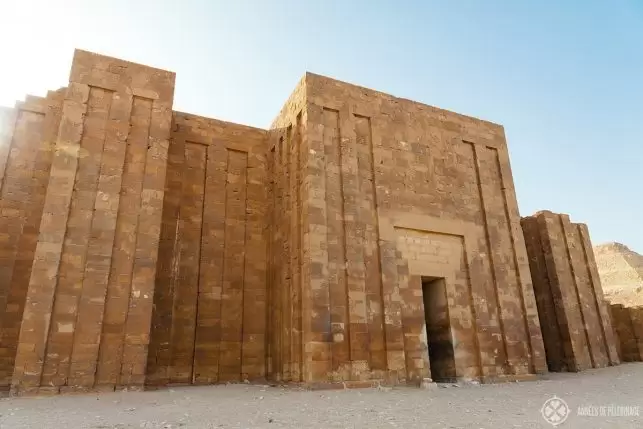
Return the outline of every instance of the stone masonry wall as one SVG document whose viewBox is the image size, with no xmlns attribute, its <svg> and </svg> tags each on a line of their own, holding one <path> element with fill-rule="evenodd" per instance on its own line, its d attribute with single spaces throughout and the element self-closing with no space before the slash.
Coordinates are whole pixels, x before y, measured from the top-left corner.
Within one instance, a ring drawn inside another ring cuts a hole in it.
<svg viewBox="0 0 643 429">
<path fill-rule="evenodd" d="M 267 163 L 265 153 L 267 131 L 176 112 L 174 116 L 172 136 L 169 153 L 164 206 L 146 383 L 153 386 L 172 384 L 201 384 L 258 379 L 265 377 L 266 331 L 266 280 L 267 196 L 266 185 Z"/>
<path fill-rule="evenodd" d="M 544 351 L 522 235 L 503 128 L 500 126 L 308 73 L 306 77 L 305 120 L 307 132 L 302 186 L 309 191 L 304 201 L 304 296 L 311 299 L 302 310 L 305 342 L 304 381 L 383 380 L 390 382 L 415 382 L 431 377 L 427 353 L 421 277 L 445 278 L 457 377 L 488 380 L 513 378 L 546 371 Z"/>
<path fill-rule="evenodd" d="M 643 307 L 638 306 L 632 307 L 627 307 L 621 304 L 612 304 L 610 307 L 615 336 L 616 336 L 618 350 L 620 359 L 625 362 L 638 362 L 643 361 Z"/>
<path fill-rule="evenodd" d="M 69 86 L 64 93 L 59 127 L 56 136 L 30 276 L 20 287 L 26 295 L 12 381 L 12 390 L 17 393 L 102 388 L 112 389 L 117 385 L 142 386 L 145 373 L 166 167 L 175 74 L 83 51 L 75 51 Z"/>
<path fill-rule="evenodd" d="M 570 223 L 569 216 L 543 211 L 521 220 L 525 238 L 546 352 L 550 371 L 576 371 L 618 364 L 619 360 L 609 311 L 603 295 L 586 224 Z"/>
<path fill-rule="evenodd" d="M 302 79 L 268 131 L 172 111 L 175 75 L 169 72 L 77 50 L 68 87 L 1 112 L 10 132 L 3 132 L 0 161 L 0 384 L 16 393 L 55 393 L 60 391 L 225 382 L 268 378 L 285 382 L 374 384 L 419 383 L 426 379 L 450 377 L 486 381 L 528 379 L 547 370 L 538 312 L 520 222 L 503 127 L 309 73 Z M 428 344 L 440 344 L 440 353 L 432 366 Z M 440 312 L 427 329 L 424 310 Z"/>
<path fill-rule="evenodd" d="M 276 381 L 291 382 L 304 381 L 304 375 L 307 370 L 307 363 L 303 358 L 310 331 L 302 314 L 308 311 L 310 298 L 307 294 L 310 275 L 307 257 L 311 248 L 305 229 L 309 208 L 305 203 L 311 185 L 305 183 L 304 164 L 307 159 L 307 125 L 305 105 L 305 80 L 301 80 L 291 95 L 269 131 L 269 172 L 268 201 L 270 225 L 268 255 L 267 299 L 269 311 L 267 322 L 268 339 L 267 360 L 267 375 Z M 314 243 L 313 247 L 318 248 L 322 243 Z"/>
<path fill-rule="evenodd" d="M 64 91 L 49 92 L 46 98 L 28 96 L 25 102 L 17 103 L 14 109 L 8 109 L 4 112 L 0 129 L 4 131 L 0 139 L 0 232 L 2 239 L 0 247 L 0 388 L 8 390 L 12 378 L 27 290 L 26 285 L 29 280 L 35 252 L 55 140 L 59 125 Z"/>
</svg>

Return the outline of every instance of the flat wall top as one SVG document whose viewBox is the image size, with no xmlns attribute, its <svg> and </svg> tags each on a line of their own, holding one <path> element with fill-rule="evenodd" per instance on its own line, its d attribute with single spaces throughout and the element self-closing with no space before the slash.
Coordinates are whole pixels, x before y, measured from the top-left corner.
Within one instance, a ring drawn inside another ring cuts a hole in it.
<svg viewBox="0 0 643 429">
<path fill-rule="evenodd" d="M 373 110 L 384 111 L 391 110 L 391 105 L 398 105 L 399 110 L 406 111 L 410 114 L 421 112 L 445 121 L 449 121 L 459 125 L 472 125 L 485 128 L 494 133 L 504 133 L 504 129 L 501 125 L 473 117 L 460 114 L 411 100 L 397 97 L 393 95 L 308 72 L 305 77 L 307 85 L 307 96 L 309 101 L 315 103 L 315 99 L 323 98 L 327 100 L 331 98 L 348 101 L 361 105 L 371 106 Z"/>
<path fill-rule="evenodd" d="M 161 100 L 171 103 L 174 95 L 175 73 L 90 52 L 76 49 L 74 54 L 70 78 L 70 82 L 85 84 L 119 92 L 125 87 L 134 95 L 155 100 Z"/>
<path fill-rule="evenodd" d="M 522 217 L 522 219 L 529 219 L 542 217 L 543 218 L 548 218 L 561 217 L 569 221 L 575 225 L 586 225 L 580 222 L 571 222 L 569 214 L 561 213 L 556 213 L 549 210 L 541 210 L 536 212 L 532 215 Z"/>
<path fill-rule="evenodd" d="M 361 110 L 371 110 L 355 113 L 367 115 L 372 115 L 376 112 L 391 116 L 402 114 L 407 115 L 411 120 L 415 116 L 424 116 L 438 120 L 444 123 L 454 131 L 467 134 L 467 129 L 475 128 L 478 135 L 480 131 L 489 134 L 489 138 L 504 141 L 504 128 L 500 125 L 473 117 L 460 114 L 382 92 L 308 72 L 301 79 L 270 128 L 277 128 L 293 121 L 292 112 L 301 111 L 307 102 L 328 106 L 328 100 L 335 100 L 337 104 L 352 103 L 359 106 Z M 168 101 L 172 103 L 176 76 L 174 72 L 135 63 L 87 51 L 75 49 L 69 81 L 117 91 L 128 88 L 134 95 L 155 100 Z"/>
<path fill-rule="evenodd" d="M 230 148 L 244 151 L 249 148 L 262 147 L 266 146 L 268 131 L 261 129 L 233 123 L 180 112 L 173 112 L 173 128 L 172 135 L 174 140 L 182 140 L 189 142 L 204 144 L 208 145 L 213 144 L 220 144 Z"/>
</svg>

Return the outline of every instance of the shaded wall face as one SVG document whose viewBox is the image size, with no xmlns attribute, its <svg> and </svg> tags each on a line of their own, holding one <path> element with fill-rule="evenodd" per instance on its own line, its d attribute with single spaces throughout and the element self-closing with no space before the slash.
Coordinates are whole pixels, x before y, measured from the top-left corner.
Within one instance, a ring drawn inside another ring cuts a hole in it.
<svg viewBox="0 0 643 429">
<path fill-rule="evenodd" d="M 529 258 L 530 269 L 540 322 L 546 354 L 548 369 L 555 372 L 566 371 L 569 364 L 574 364 L 568 361 L 568 356 L 573 356 L 572 344 L 570 340 L 570 334 L 567 328 L 567 321 L 566 314 L 563 309 L 563 300 L 560 289 L 551 283 L 547 267 L 545 251 L 541 237 L 541 228 L 537 219 L 528 217 L 521 220 L 527 251 Z"/>
<path fill-rule="evenodd" d="M 527 247 L 533 281 L 549 367 L 551 371 L 576 371 L 615 364 L 619 362 L 609 311 L 604 300 L 587 228 L 584 224 L 572 224 L 568 216 L 546 212 L 541 212 L 521 220 Z"/>
<path fill-rule="evenodd" d="M 34 167 L 33 198 L 42 200 L 42 217 L 38 223 L 36 209 L 29 219 L 34 229 L 24 229 L 21 239 L 25 244 L 37 230 L 37 241 L 33 255 L 24 256 L 34 261 L 19 288 L 26 295 L 12 381 L 13 391 L 18 392 L 71 390 L 120 385 L 141 386 L 144 379 L 162 204 L 174 82 L 174 74 L 82 51 L 75 51 L 69 85 L 61 96 L 60 126 L 40 135 L 55 140 L 50 168 L 46 179 L 48 160 L 42 159 L 42 171 Z M 38 155 L 46 154 L 49 142 L 45 140 Z M 45 129 L 49 117 L 45 114 Z"/>
<path fill-rule="evenodd" d="M 307 224 L 310 244 L 325 242 L 327 246 L 311 250 L 310 265 L 310 307 L 311 342 L 304 358 L 310 362 L 307 380 L 386 378 L 414 380 L 429 376 L 426 347 L 421 338 L 424 321 L 420 276 L 445 277 L 448 292 L 458 377 L 489 377 L 526 374 L 544 370 L 543 347 L 524 249 L 504 135 L 502 127 L 310 74 L 307 78 L 306 123 L 308 128 L 306 181 L 312 184 L 306 204 L 311 208 Z M 413 246 L 423 249 L 413 261 Z M 409 247 L 402 243 L 410 234 Z"/>
<path fill-rule="evenodd" d="M 303 229 L 302 219 L 301 164 L 302 120 L 301 114 L 295 118 L 293 125 L 288 124 L 285 128 L 271 131 L 274 144 L 268 158 L 270 175 L 269 198 L 271 230 L 269 250 L 268 254 L 270 269 L 268 280 L 270 314 L 268 323 L 269 335 L 269 372 L 275 379 L 283 381 L 300 381 L 302 370 L 302 349 L 303 345 L 301 319 L 302 297 L 302 274 L 301 270 Z"/>
<path fill-rule="evenodd" d="M 614 331 L 617 343 L 617 347 L 620 359 L 625 362 L 636 362 L 643 361 L 643 307 L 626 307 L 620 304 L 612 304 L 610 307 Z"/>
<path fill-rule="evenodd" d="M 306 204 L 307 197 L 318 184 L 309 182 L 305 173 L 308 167 L 307 124 L 305 106 L 305 87 L 301 81 L 286 103 L 269 132 L 268 150 L 268 213 L 269 231 L 268 238 L 267 307 L 268 311 L 267 328 L 266 373 L 269 378 L 280 381 L 303 381 L 307 368 L 304 356 L 309 342 L 317 340 L 308 336 L 310 329 L 307 324 L 309 320 L 303 317 L 310 300 L 309 292 L 310 271 L 318 268 L 305 263 L 306 259 L 324 244 L 320 243 L 310 244 L 306 224 L 310 211 L 315 209 Z"/>
<path fill-rule="evenodd" d="M 633 332 L 636 339 L 636 347 L 633 351 L 634 357 L 638 356 L 637 361 L 643 361 L 643 307 L 638 306 L 636 307 L 630 307 L 629 310 L 632 327 Z"/>
<path fill-rule="evenodd" d="M 200 384 L 261 378 L 265 373 L 266 311 L 266 238 L 267 219 L 266 162 L 265 151 L 267 135 L 266 131 L 175 112 L 169 155 L 150 345 L 147 367 L 147 385 L 190 383 Z"/>
<path fill-rule="evenodd" d="M 53 152 L 54 144 L 59 125 L 62 103 L 63 91 L 49 93 L 47 98 L 29 97 L 22 103 L 18 103 L 14 109 L 8 109 L 3 112 L 0 128 L 4 134 L 0 137 L 0 213 L 0 233 L 3 238 L 0 244 L 0 386 L 8 387 L 11 382 L 27 290 L 38 234 Z"/>
</svg>

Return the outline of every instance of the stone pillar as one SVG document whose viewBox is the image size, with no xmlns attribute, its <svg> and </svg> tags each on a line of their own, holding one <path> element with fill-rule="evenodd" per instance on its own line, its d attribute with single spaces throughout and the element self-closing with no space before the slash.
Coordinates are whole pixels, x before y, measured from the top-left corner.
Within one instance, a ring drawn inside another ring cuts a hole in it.
<svg viewBox="0 0 643 429">
<path fill-rule="evenodd" d="M 525 239 L 539 315 L 544 339 L 549 369 L 553 371 L 576 371 L 618 364 L 619 360 L 608 308 L 603 296 L 587 228 L 584 224 L 571 223 L 568 216 L 545 211 L 522 219 L 521 223 Z"/>
<path fill-rule="evenodd" d="M 144 379 L 161 217 L 175 75 L 169 72 L 77 50 L 74 56 L 69 85 L 64 96 L 62 112 L 28 288 L 11 389 L 16 393 L 48 390 L 96 388 L 100 360 L 101 379 L 108 389 L 117 385 L 142 386 Z"/>
</svg>

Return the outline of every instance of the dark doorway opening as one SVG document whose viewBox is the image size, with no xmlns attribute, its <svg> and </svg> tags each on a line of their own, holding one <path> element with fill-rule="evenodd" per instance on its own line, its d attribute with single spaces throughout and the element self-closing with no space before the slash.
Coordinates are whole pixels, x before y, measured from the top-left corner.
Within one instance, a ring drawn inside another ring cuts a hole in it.
<svg viewBox="0 0 643 429">
<path fill-rule="evenodd" d="M 422 286 L 428 349 L 432 381 L 439 382 L 456 382 L 456 373 L 454 352 L 449 315 L 445 279 L 433 277 L 422 277 Z"/>
</svg>

